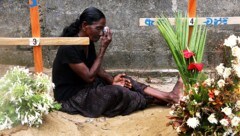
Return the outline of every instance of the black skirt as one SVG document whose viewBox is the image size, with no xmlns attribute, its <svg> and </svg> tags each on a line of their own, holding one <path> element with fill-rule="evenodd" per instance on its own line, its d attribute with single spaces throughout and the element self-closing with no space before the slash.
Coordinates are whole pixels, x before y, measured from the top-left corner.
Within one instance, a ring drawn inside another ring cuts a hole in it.
<svg viewBox="0 0 240 136">
<path fill-rule="evenodd" d="M 80 114 L 87 117 L 97 117 L 102 116 L 111 117 L 119 115 L 127 115 L 135 111 L 144 109 L 145 108 L 153 101 L 153 97 L 149 96 L 150 95 L 145 94 L 143 90 L 148 86 L 146 85 L 135 81 L 130 78 L 133 87 L 130 89 L 121 86 L 115 85 L 106 85 L 100 78 L 96 79 L 94 83 L 90 85 L 88 85 L 83 89 L 75 88 L 73 89 L 77 89 L 78 93 L 69 99 L 65 101 L 61 101 L 62 105 L 61 111 L 66 112 L 70 114 Z M 72 90 L 75 91 L 77 90 Z"/>
</svg>

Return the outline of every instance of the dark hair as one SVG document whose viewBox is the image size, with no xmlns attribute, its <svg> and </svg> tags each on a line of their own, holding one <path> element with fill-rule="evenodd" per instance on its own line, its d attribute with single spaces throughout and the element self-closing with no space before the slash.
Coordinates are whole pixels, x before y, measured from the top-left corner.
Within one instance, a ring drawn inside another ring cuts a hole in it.
<svg viewBox="0 0 240 136">
<path fill-rule="evenodd" d="M 88 22 L 87 23 L 87 24 L 92 25 L 94 21 L 95 22 L 98 21 L 103 18 L 105 18 L 105 16 L 102 11 L 101 11 L 98 9 L 94 7 L 90 7 L 86 9 L 81 13 L 81 14 L 79 18 L 74 21 L 76 22 L 74 22 L 70 25 L 64 28 L 62 33 L 61 36 L 62 37 L 71 37 L 76 36 L 81 29 L 81 26 L 84 21 Z"/>
</svg>

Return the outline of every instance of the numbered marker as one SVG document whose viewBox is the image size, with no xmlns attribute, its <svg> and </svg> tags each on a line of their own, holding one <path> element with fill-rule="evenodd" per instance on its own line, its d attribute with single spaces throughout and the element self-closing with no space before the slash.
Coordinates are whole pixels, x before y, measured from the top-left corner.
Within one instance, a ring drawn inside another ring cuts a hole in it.
<svg viewBox="0 0 240 136">
<path fill-rule="evenodd" d="M 197 18 L 189 18 L 189 26 L 193 26 L 195 22 L 195 19 Z"/>
<path fill-rule="evenodd" d="M 32 46 L 38 46 L 40 43 L 40 38 L 30 38 L 29 41 L 29 45 Z"/>
</svg>

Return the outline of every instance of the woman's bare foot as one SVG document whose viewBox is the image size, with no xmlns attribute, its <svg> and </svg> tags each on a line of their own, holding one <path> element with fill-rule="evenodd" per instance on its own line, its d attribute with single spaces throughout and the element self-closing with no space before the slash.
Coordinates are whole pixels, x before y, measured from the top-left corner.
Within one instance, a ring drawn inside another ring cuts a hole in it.
<svg viewBox="0 0 240 136">
<path fill-rule="evenodd" d="M 176 103 L 178 103 L 183 95 L 182 91 L 183 89 L 183 82 L 180 76 L 178 79 L 178 80 L 173 89 L 172 92 L 169 93 L 170 100 L 171 100 L 173 104 Z"/>
<path fill-rule="evenodd" d="M 164 101 L 168 103 L 169 104 L 174 104 L 179 102 L 182 96 L 183 84 L 182 80 L 183 79 L 179 78 L 172 91 L 173 92 L 170 92 L 158 90 L 154 88 L 150 87 L 146 87 L 144 90 L 145 93 L 149 95 L 154 97 L 156 99 L 160 101 Z"/>
</svg>

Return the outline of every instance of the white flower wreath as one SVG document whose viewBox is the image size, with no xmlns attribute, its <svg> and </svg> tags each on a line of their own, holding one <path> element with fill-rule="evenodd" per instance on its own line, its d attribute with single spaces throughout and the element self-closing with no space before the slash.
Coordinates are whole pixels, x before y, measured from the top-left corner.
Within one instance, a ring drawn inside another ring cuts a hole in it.
<svg viewBox="0 0 240 136">
<path fill-rule="evenodd" d="M 0 130 L 11 128 L 15 125 L 22 124 L 22 125 L 26 124 L 29 126 L 34 126 L 38 127 L 42 123 L 43 115 L 47 114 L 54 109 L 58 109 L 61 107 L 60 104 L 54 102 L 53 98 L 49 95 L 54 86 L 51 80 L 48 75 L 42 73 L 34 74 L 30 73 L 28 69 L 17 66 L 10 69 L 0 80 Z"/>
</svg>

